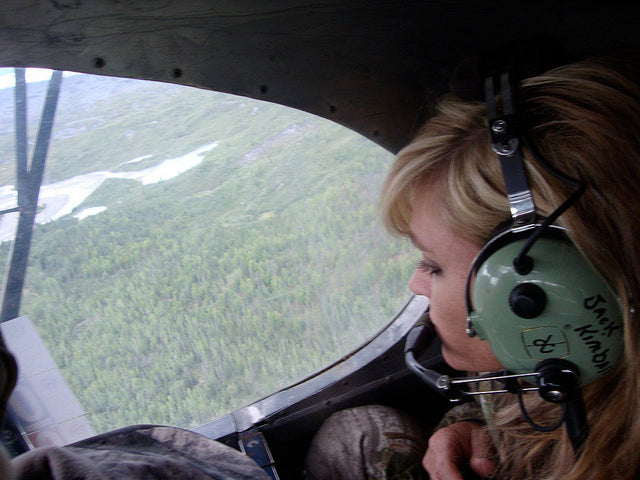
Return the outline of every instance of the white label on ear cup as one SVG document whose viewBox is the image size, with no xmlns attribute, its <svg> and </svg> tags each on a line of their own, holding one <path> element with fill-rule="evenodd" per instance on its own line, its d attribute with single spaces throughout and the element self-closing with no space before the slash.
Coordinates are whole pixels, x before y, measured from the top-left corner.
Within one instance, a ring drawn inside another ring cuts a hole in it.
<svg viewBox="0 0 640 480">
<path fill-rule="evenodd" d="M 534 359 L 539 360 L 543 360 L 549 358 L 564 358 L 569 355 L 568 342 L 562 330 L 556 327 L 544 326 L 523 330 L 521 334 L 523 343 L 529 356 Z"/>
</svg>

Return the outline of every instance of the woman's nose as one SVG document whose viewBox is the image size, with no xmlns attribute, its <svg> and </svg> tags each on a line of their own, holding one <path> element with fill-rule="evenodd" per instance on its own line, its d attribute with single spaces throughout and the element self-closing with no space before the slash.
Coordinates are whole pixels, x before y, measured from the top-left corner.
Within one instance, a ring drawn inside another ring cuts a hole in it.
<svg viewBox="0 0 640 480">
<path fill-rule="evenodd" d="M 417 295 L 421 295 L 431 297 L 431 277 L 428 273 L 420 271 L 419 269 L 416 269 L 413 274 L 409 281 L 409 288 L 413 293 Z"/>
</svg>

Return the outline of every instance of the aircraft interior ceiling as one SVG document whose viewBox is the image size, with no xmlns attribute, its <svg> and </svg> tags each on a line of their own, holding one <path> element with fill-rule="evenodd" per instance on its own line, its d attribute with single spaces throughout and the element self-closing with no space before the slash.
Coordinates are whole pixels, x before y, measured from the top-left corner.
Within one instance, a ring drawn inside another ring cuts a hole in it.
<svg viewBox="0 0 640 480">
<path fill-rule="evenodd" d="M 543 36 L 556 37 L 574 58 L 607 51 L 638 48 L 640 41 L 637 29 L 638 7 L 636 3 L 564 1 L 361 1 L 317 2 L 294 0 L 280 0 L 275 2 L 191 0 L 136 1 L 56 0 L 25 3 L 21 0 L 5 0 L 0 10 L 0 65 L 8 67 L 40 67 L 179 83 L 251 97 L 287 105 L 329 118 L 353 129 L 394 152 L 403 146 L 426 116 L 434 98 L 447 88 L 447 81 L 459 60 L 491 50 L 512 40 Z"/>
</svg>

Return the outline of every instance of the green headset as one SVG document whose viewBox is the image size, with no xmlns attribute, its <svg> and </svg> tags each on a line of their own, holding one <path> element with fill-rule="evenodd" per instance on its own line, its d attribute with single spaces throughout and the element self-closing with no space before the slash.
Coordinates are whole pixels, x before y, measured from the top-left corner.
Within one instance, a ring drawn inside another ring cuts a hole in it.
<svg viewBox="0 0 640 480">
<path fill-rule="evenodd" d="M 623 317 L 619 300 L 608 284 L 571 242 L 562 228 L 552 224 L 584 191 L 584 185 L 553 170 L 519 130 L 511 71 L 504 71 L 486 77 L 485 84 L 491 144 L 501 163 L 512 217 L 509 227 L 491 238 L 476 257 L 469 272 L 466 297 L 468 334 L 488 341 L 496 357 L 505 368 L 518 374 L 537 371 L 541 362 L 557 358 L 575 365 L 579 384 L 586 384 L 598 379 L 615 367 L 623 351 Z M 538 224 L 534 203 L 523 166 L 521 144 L 526 144 L 535 158 L 544 168 L 576 188 L 575 193 L 545 220 Z M 496 86 L 501 89 L 502 115 L 497 115 Z"/>
<path fill-rule="evenodd" d="M 561 228 L 548 226 L 544 235 L 535 242 L 528 254 L 532 264 L 531 271 L 519 273 L 513 262 L 527 242 L 533 228 L 517 231 L 509 230 L 492 239 L 483 249 L 473 265 L 469 280 L 467 333 L 488 341 L 495 356 L 506 369 L 516 373 L 534 372 L 540 362 L 550 359 L 563 359 L 576 365 L 579 384 L 586 384 L 598 379 L 616 365 L 622 353 L 622 318 L 618 299 L 604 280 L 566 237 Z"/>
</svg>

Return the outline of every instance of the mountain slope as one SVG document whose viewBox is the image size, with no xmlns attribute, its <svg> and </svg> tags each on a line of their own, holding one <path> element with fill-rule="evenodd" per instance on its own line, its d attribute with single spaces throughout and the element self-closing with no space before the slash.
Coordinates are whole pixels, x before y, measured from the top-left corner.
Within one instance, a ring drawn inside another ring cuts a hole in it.
<svg viewBox="0 0 640 480">
<path fill-rule="evenodd" d="M 103 212 L 78 221 L 70 215 L 36 228 L 22 311 L 32 318 L 98 432 L 133 423 L 159 423 L 195 426 L 265 395 L 319 369 L 353 349 L 391 319 L 408 297 L 405 285 L 413 259 L 405 242 L 391 241 L 379 228 L 377 194 L 391 155 L 357 135 L 327 121 L 296 111 L 247 99 L 167 85 L 89 77 L 89 86 L 78 83 L 84 76 L 66 78 L 46 177 L 52 181 L 98 170 L 140 170 L 217 141 L 198 165 L 170 180 L 148 185 L 125 179 L 108 179 L 76 208 L 107 207 Z"/>
</svg>

